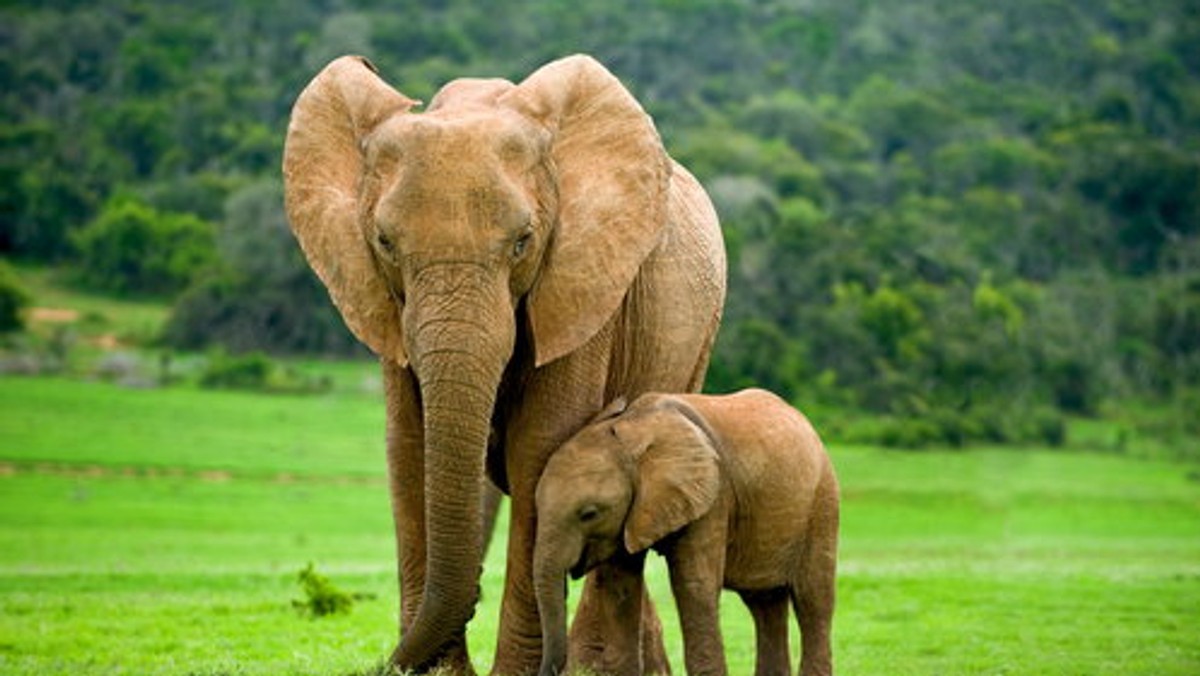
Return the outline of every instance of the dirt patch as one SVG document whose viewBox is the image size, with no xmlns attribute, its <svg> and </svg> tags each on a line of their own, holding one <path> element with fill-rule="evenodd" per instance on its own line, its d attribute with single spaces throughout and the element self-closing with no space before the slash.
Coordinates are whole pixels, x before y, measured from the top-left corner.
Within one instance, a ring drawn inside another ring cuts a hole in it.
<svg viewBox="0 0 1200 676">
<path fill-rule="evenodd" d="M 102 334 L 89 341 L 99 348 L 106 351 L 113 351 L 125 347 L 114 334 Z"/>
<path fill-rule="evenodd" d="M 80 313 L 76 310 L 61 308 L 34 307 L 30 309 L 29 315 L 29 319 L 35 322 L 50 323 L 73 323 L 78 321 L 80 317 Z"/>
<path fill-rule="evenodd" d="M 207 471 L 202 471 L 197 474 L 198 478 L 204 481 L 222 483 L 229 481 L 234 478 L 233 477 L 232 473 L 224 470 L 205 470 Z"/>
</svg>

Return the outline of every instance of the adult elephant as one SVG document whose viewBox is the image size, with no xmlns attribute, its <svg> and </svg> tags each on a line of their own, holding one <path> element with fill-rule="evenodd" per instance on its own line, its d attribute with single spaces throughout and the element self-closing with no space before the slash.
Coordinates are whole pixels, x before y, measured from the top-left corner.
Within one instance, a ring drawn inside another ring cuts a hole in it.
<svg viewBox="0 0 1200 676">
<path fill-rule="evenodd" d="M 464 630 L 477 602 L 484 538 L 480 509 L 485 472 L 512 497 L 506 578 L 493 672 L 506 674 L 537 670 L 542 641 L 532 583 L 536 484 L 549 453 L 612 399 L 652 390 L 695 391 L 703 379 L 725 296 L 725 257 L 715 213 L 699 183 L 666 154 L 652 121 L 618 80 L 590 56 L 573 56 L 545 65 L 519 84 L 498 80 L 457 79 L 441 90 L 424 113 L 411 112 L 417 103 L 385 83 L 366 59 L 345 56 L 332 62 L 308 84 L 293 107 L 284 154 L 286 207 L 295 235 L 349 328 L 381 358 L 386 393 L 388 469 L 399 556 L 401 639 L 391 661 L 397 667 L 421 670 L 437 664 L 470 674 Z M 588 664 L 628 674 L 639 670 L 639 613 L 649 605 L 640 581 L 619 569 L 597 571 L 586 585 L 574 635 Z"/>
</svg>

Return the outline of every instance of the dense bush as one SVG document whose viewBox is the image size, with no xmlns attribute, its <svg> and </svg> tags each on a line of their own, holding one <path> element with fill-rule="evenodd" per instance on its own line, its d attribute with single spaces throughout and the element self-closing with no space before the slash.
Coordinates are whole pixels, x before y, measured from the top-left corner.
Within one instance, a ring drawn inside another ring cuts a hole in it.
<svg viewBox="0 0 1200 676">
<path fill-rule="evenodd" d="M 311 377 L 303 375 L 291 367 L 279 363 L 261 352 L 253 352 L 237 355 L 230 355 L 223 351 L 217 350 L 210 353 L 206 362 L 198 377 L 198 383 L 201 387 L 216 389 L 232 389 L 279 393 L 308 394 L 328 391 L 332 383 L 325 377 Z"/>
<path fill-rule="evenodd" d="M 269 286 L 258 279 L 227 270 L 223 270 L 198 282 L 179 298 L 164 329 L 163 341 L 176 349 L 197 350 L 219 345 L 232 351 L 265 350 L 280 354 L 312 353 L 363 356 L 368 355 L 348 331 L 319 283 L 308 270 L 300 270 L 289 283 L 275 287 Z"/>
<path fill-rule="evenodd" d="M 839 437 L 861 443 L 871 443 L 899 449 L 958 448 L 983 444 L 1011 444 L 1032 445 L 1059 448 L 1067 444 L 1066 420 L 1062 414 L 1052 408 L 1041 407 L 985 406 L 969 410 L 937 408 L 904 416 L 886 416 L 877 419 L 865 418 L 868 422 L 850 426 L 845 429 L 835 428 Z"/>
<path fill-rule="evenodd" d="M 216 262 L 215 232 L 212 225 L 190 214 L 161 212 L 134 197 L 121 194 L 108 201 L 96 219 L 83 228 L 73 233 L 72 241 L 80 256 L 78 272 L 81 281 L 96 288 L 115 292 L 163 296 L 177 293 L 187 286 L 199 273 Z"/>
<path fill-rule="evenodd" d="M 217 344 L 235 352 L 262 350 L 278 353 L 366 354 L 353 337 L 349 334 L 324 290 L 305 262 L 284 218 L 281 186 L 277 179 L 267 179 L 244 186 L 226 199 L 216 240 L 222 265 L 210 269 L 178 298 L 165 330 L 164 342 L 179 349 L 200 349 Z"/>
</svg>

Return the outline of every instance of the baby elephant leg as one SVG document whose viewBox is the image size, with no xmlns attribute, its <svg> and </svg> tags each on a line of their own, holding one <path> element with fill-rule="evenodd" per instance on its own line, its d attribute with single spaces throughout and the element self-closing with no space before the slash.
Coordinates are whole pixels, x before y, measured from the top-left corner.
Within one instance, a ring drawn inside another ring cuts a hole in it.
<svg viewBox="0 0 1200 676">
<path fill-rule="evenodd" d="M 838 516 L 836 489 L 823 486 L 818 495 L 818 507 L 806 545 L 799 576 L 792 589 L 793 601 L 800 625 L 802 646 L 801 676 L 828 676 L 833 673 L 831 647 L 831 632 L 835 601 Z"/>
<path fill-rule="evenodd" d="M 801 630 L 802 653 L 800 671 L 801 676 L 830 676 L 832 672 L 832 662 L 830 636 L 833 611 L 833 594 L 831 589 L 827 591 L 802 587 L 795 596 L 794 602 Z"/>
<path fill-rule="evenodd" d="M 685 668 L 688 675 L 724 676 L 728 673 L 719 621 L 720 571 L 712 569 L 720 566 L 711 560 L 717 557 L 690 556 L 684 557 L 684 561 L 672 561 L 669 569 L 672 591 L 675 598 L 683 637 Z"/>
<path fill-rule="evenodd" d="M 789 618 L 789 595 L 785 588 L 739 593 L 751 613 L 755 622 L 756 649 L 755 676 L 791 676 L 791 660 L 789 652 L 788 622 Z"/>
</svg>

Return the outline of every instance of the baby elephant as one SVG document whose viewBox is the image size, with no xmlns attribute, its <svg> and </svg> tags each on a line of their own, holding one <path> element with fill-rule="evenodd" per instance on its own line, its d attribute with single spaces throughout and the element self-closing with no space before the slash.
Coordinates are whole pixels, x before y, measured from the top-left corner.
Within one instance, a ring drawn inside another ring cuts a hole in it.
<svg viewBox="0 0 1200 676">
<path fill-rule="evenodd" d="M 773 394 L 757 389 L 723 396 L 646 394 L 627 405 L 618 400 L 561 447 L 549 460 L 537 488 L 537 531 L 534 580 L 544 639 L 542 676 L 560 673 L 566 661 L 566 573 L 577 579 L 602 560 L 617 559 L 640 565 L 645 550 L 652 547 L 666 558 L 683 634 L 686 667 L 689 674 L 726 674 L 726 667 L 718 617 L 718 601 L 722 587 L 737 591 L 753 613 L 757 639 L 756 674 L 791 674 L 788 641 L 788 603 L 798 615 L 802 639 L 802 675 L 832 674 L 830 632 L 834 603 L 840 492 L 831 463 L 815 430 L 805 417 Z"/>
</svg>

